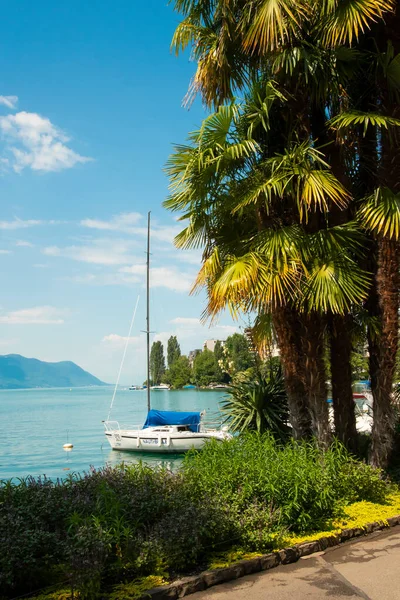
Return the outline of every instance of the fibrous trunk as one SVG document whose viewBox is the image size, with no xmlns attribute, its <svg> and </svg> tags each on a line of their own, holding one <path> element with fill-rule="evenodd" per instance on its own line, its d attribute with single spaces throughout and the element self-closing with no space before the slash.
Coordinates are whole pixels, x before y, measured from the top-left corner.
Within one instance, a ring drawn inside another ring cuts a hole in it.
<svg viewBox="0 0 400 600">
<path fill-rule="evenodd" d="M 399 276 L 399 253 L 398 242 L 382 237 L 378 242 L 378 266 L 376 276 L 376 284 L 378 304 L 376 308 L 379 316 L 379 330 L 371 336 L 370 365 L 371 384 L 373 396 L 373 421 L 371 455 L 371 463 L 382 468 L 387 466 L 393 445 L 394 423 L 392 404 L 392 390 L 398 344 Z"/>
<path fill-rule="evenodd" d="M 351 333 L 352 319 L 350 315 L 330 315 L 329 320 L 329 332 L 330 354 L 332 389 L 332 396 L 334 412 L 334 419 L 335 435 L 350 451 L 355 452 L 357 449 L 357 438 L 355 408 L 352 389 L 352 380 L 351 357 L 352 348 Z"/>
<path fill-rule="evenodd" d="M 299 315 L 301 323 L 301 333 L 302 347 L 305 364 L 305 368 L 303 375 L 304 384 L 307 396 L 308 407 L 310 411 L 312 432 L 321 446 L 327 447 L 331 439 L 331 435 L 329 423 L 329 413 L 327 399 L 326 372 L 324 358 L 324 340 L 325 330 L 323 317 L 316 313 L 305 314 L 303 313 Z"/>
<path fill-rule="evenodd" d="M 312 433 L 311 418 L 307 403 L 307 396 L 304 384 L 304 379 L 303 375 L 306 369 L 304 357 L 301 344 L 300 327 L 298 316 L 293 308 L 289 306 L 281 306 L 275 308 L 273 312 L 273 323 L 277 338 L 284 375 L 290 415 L 290 420 L 293 430 L 293 435 L 295 439 L 310 437 Z"/>
</svg>

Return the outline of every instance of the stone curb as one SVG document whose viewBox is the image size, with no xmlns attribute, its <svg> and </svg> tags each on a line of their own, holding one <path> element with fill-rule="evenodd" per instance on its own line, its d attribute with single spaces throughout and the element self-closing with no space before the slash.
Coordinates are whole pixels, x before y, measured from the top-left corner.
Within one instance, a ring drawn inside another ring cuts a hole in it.
<svg viewBox="0 0 400 600">
<path fill-rule="evenodd" d="M 400 525 L 400 515 L 386 519 L 386 523 L 380 522 L 369 523 L 362 528 L 343 529 L 340 534 L 324 537 L 314 541 L 306 542 L 278 551 L 247 560 L 242 560 L 227 567 L 202 572 L 198 575 L 182 578 L 170 584 L 150 589 L 142 595 L 140 600 L 175 600 L 219 584 L 234 580 L 243 576 L 271 569 L 281 564 L 288 564 L 296 562 L 302 557 L 326 550 L 327 548 L 336 546 L 353 538 L 369 534 L 373 532 Z"/>
</svg>

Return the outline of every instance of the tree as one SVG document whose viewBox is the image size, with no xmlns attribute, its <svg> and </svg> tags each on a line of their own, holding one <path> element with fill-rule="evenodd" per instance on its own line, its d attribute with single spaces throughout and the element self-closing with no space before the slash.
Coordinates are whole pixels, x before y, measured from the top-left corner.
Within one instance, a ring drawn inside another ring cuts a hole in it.
<svg viewBox="0 0 400 600">
<path fill-rule="evenodd" d="M 307 434 L 307 412 L 316 435 L 326 439 L 327 417 L 321 357 L 327 321 L 329 325 L 333 379 L 342 385 L 333 385 L 334 403 L 339 436 L 345 440 L 355 435 L 354 408 L 351 392 L 351 336 L 341 334 L 354 308 L 362 303 L 379 326 L 374 335 L 369 331 L 370 371 L 374 396 L 373 463 L 386 465 L 392 441 L 391 399 L 394 363 L 398 341 L 398 243 L 400 144 L 395 145 L 400 81 L 397 67 L 399 52 L 399 4 L 387 0 L 309 3 L 286 1 L 271 4 L 262 0 L 249 3 L 238 0 L 210 2 L 175 0 L 176 9 L 185 15 L 172 40 L 177 52 L 192 44 L 198 64 L 191 92 L 200 92 L 207 105 L 219 107 L 241 89 L 249 90 L 256 76 L 268 81 L 267 95 L 250 94 L 252 122 L 241 128 L 241 139 L 231 135 L 228 112 L 220 115 L 220 129 L 215 114 L 205 123 L 201 137 L 202 147 L 195 163 L 205 176 L 187 188 L 197 206 L 197 214 L 179 243 L 204 243 L 208 269 L 202 280 L 212 292 L 210 313 L 217 311 L 225 290 L 236 285 L 236 297 L 225 302 L 271 315 L 280 347 L 294 430 L 297 435 Z M 317 258 L 310 272 L 303 251 L 295 256 L 290 250 L 300 248 L 291 237 L 285 246 L 275 247 L 276 260 L 269 264 L 270 277 L 260 277 L 261 270 L 268 271 L 267 260 L 262 261 L 252 245 L 241 244 L 241 255 L 235 249 L 235 238 L 252 219 L 258 223 L 251 236 L 272 228 L 280 216 L 284 227 L 299 225 L 308 237 L 331 229 Z M 302 166 L 303 175 L 295 178 L 294 173 L 254 169 L 255 146 L 263 161 L 282 168 L 284 155 L 312 139 L 313 148 L 321 147 L 321 173 L 310 174 L 305 161 Z M 367 235 L 357 240 L 368 260 L 345 240 L 344 254 L 340 253 L 339 229 L 348 231 L 356 216 Z M 291 193 L 290 181 L 302 180 L 311 203 L 301 207 L 302 197 Z M 263 286 L 272 289 L 270 307 L 254 302 Z M 229 206 L 216 222 L 211 206 L 218 188 L 218 202 Z M 177 160 L 174 165 L 181 190 L 181 208 L 186 211 L 183 181 Z M 223 142 L 212 149 L 208 143 L 210 124 Z M 305 281 L 306 301 L 297 302 L 299 274 Z M 332 228 L 336 227 L 336 257 L 332 264 Z M 361 264 L 365 273 L 364 281 L 351 275 Z M 232 206 L 229 199 L 242 193 L 242 203 Z M 190 180 L 190 165 L 183 162 L 186 180 Z M 374 275 L 366 298 L 367 273 Z M 297 215 L 289 197 L 298 202 Z M 231 144 L 225 144 L 224 126 Z M 334 280 L 341 271 L 341 285 Z M 356 287 L 362 290 L 357 301 Z"/>
<path fill-rule="evenodd" d="M 170 369 L 173 364 L 181 355 L 180 345 L 179 344 L 176 336 L 172 336 L 168 339 L 167 350 L 167 356 L 168 366 Z"/>
<path fill-rule="evenodd" d="M 191 145 L 179 148 L 169 161 L 168 168 L 172 182 L 172 195 L 165 205 L 173 210 L 183 210 L 189 219 L 189 226 L 176 238 L 177 246 L 189 247 L 204 239 L 203 264 L 197 280 L 197 287 L 205 286 L 208 293 L 207 315 L 214 316 L 227 305 L 235 315 L 239 309 L 266 315 L 271 314 L 281 351 L 291 415 L 291 421 L 296 437 L 307 435 L 312 429 L 322 443 L 327 443 L 329 430 L 323 355 L 324 324 L 319 313 L 325 309 L 339 313 L 366 294 L 366 279 L 353 258 L 362 235 L 353 226 L 330 228 L 326 222 L 324 230 L 309 231 L 308 213 L 329 201 L 346 205 L 346 190 L 329 171 L 321 153 L 308 142 L 293 145 L 284 153 L 265 158 L 256 137 L 275 140 L 280 131 L 272 131 L 271 114 L 274 110 L 273 99 L 280 105 L 284 101 L 273 85 L 257 83 L 243 104 L 224 106 L 205 120 L 200 131 L 191 135 Z M 266 108 L 263 120 L 256 114 L 256 104 Z M 304 308 L 315 312 L 311 319 Z"/>
<path fill-rule="evenodd" d="M 228 383 L 230 380 L 230 376 L 228 372 L 224 369 L 224 365 L 226 361 L 226 357 L 224 352 L 224 348 L 221 341 L 217 340 L 214 349 L 214 357 L 216 365 L 216 381 L 220 383 Z"/>
<path fill-rule="evenodd" d="M 163 346 L 161 341 L 153 342 L 150 355 L 150 367 L 151 379 L 154 385 L 159 385 L 165 372 L 165 362 Z"/>
<path fill-rule="evenodd" d="M 254 365 L 254 359 L 249 347 L 247 338 L 243 334 L 235 333 L 228 337 L 225 343 L 225 350 L 229 361 L 233 363 L 233 367 L 236 372 L 245 371 Z"/>
<path fill-rule="evenodd" d="M 169 370 L 169 382 L 174 388 L 178 389 L 191 382 L 192 377 L 192 370 L 188 358 L 185 356 L 179 356 L 172 364 Z"/>
<path fill-rule="evenodd" d="M 207 386 L 212 383 L 216 382 L 218 376 L 214 353 L 207 349 L 205 349 L 195 357 L 193 368 L 193 375 L 196 385 L 201 386 Z"/>
</svg>

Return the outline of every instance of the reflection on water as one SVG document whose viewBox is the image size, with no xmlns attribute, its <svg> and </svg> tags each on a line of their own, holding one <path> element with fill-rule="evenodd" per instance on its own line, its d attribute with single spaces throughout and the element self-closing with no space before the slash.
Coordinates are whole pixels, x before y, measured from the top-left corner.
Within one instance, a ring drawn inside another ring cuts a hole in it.
<svg viewBox="0 0 400 600">
<path fill-rule="evenodd" d="M 141 460 L 148 464 L 163 464 L 174 471 L 182 461 L 182 455 L 160 455 L 112 451 L 105 437 L 102 422 L 107 416 L 113 390 L 108 388 L 95 388 L 0 391 L 0 408 L 2 420 L 2 434 L 0 438 L 0 479 L 44 474 L 51 478 L 64 477 L 71 473 L 88 471 L 91 466 L 98 468 L 106 464 L 116 465 L 123 461 L 130 465 Z M 152 408 L 163 410 L 205 410 L 208 415 L 218 411 L 219 402 L 224 392 L 212 391 L 185 390 L 181 391 L 157 391 L 152 394 Z M 133 427 L 144 423 L 147 412 L 146 394 L 121 389 L 117 394 L 111 418 L 120 422 L 121 426 Z M 68 441 L 74 445 L 72 452 L 64 452 L 63 445 Z"/>
<path fill-rule="evenodd" d="M 104 463 L 113 466 L 123 463 L 129 465 L 137 464 L 141 462 L 145 463 L 153 467 L 158 467 L 167 469 L 171 471 L 175 471 L 179 467 L 183 459 L 183 454 L 178 454 L 158 455 L 154 453 L 147 453 L 143 452 L 139 453 L 133 452 L 111 450 L 105 458 Z"/>
</svg>

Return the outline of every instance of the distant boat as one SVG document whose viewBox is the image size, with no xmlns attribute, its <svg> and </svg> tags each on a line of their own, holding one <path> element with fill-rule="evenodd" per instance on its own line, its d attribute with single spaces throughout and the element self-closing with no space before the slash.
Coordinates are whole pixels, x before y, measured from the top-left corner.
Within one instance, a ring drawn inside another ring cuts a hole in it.
<svg viewBox="0 0 400 600">
<path fill-rule="evenodd" d="M 133 385 L 129 387 L 129 390 L 132 391 L 142 391 L 147 388 L 144 387 L 146 386 L 143 386 Z"/>
<path fill-rule="evenodd" d="M 226 427 L 220 427 L 220 424 L 204 422 L 205 411 L 201 412 L 165 411 L 151 410 L 151 391 L 171 389 L 166 383 L 147 388 L 147 394 L 148 414 L 144 425 L 128 429 L 121 428 L 118 422 L 109 420 L 116 392 L 116 385 L 107 420 L 104 422 L 105 434 L 110 445 L 113 450 L 144 451 L 149 452 L 168 453 L 185 452 L 193 448 L 201 449 L 208 440 L 213 439 L 221 442 L 232 438 Z M 148 218 L 147 261 L 147 316 L 146 320 L 147 350 L 147 381 L 150 382 L 150 341 L 149 286 L 150 240 L 150 212 Z M 137 304 L 136 306 L 127 340 L 129 340 L 136 312 Z M 127 346 L 126 344 L 124 355 L 125 356 Z M 120 374 L 122 369 L 121 363 Z"/>
<path fill-rule="evenodd" d="M 196 389 L 196 386 L 191 384 L 190 384 L 183 386 L 183 389 Z"/>
</svg>

